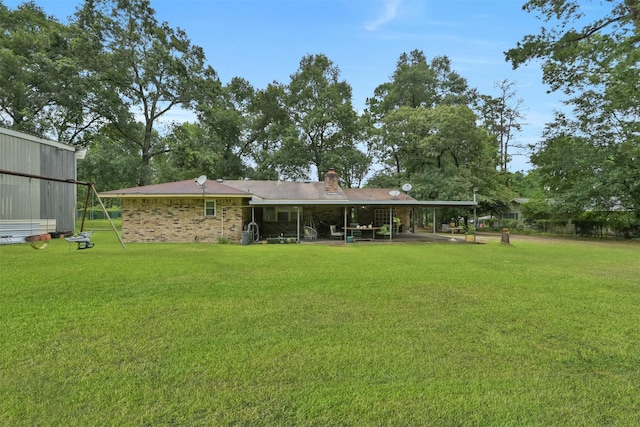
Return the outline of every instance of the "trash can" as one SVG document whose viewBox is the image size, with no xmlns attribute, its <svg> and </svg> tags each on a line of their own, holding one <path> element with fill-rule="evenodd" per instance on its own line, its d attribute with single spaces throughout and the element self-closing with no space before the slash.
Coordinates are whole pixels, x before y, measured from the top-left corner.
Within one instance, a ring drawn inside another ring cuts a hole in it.
<svg viewBox="0 0 640 427">
<path fill-rule="evenodd" d="M 352 236 L 347 236 L 346 239 L 347 243 L 354 243 L 354 237 Z"/>
<path fill-rule="evenodd" d="M 248 231 L 242 231 L 242 235 L 241 242 L 242 245 L 249 245 L 250 243 L 250 232 Z"/>
</svg>

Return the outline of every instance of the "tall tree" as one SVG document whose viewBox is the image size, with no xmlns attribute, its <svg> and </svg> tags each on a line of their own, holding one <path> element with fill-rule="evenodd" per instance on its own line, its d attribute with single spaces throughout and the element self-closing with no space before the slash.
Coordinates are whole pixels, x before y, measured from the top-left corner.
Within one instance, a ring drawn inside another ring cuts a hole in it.
<svg viewBox="0 0 640 427">
<path fill-rule="evenodd" d="M 292 75 L 288 84 L 273 83 L 257 94 L 254 108 L 259 114 L 255 122 L 255 137 L 257 152 L 263 162 L 257 168 L 275 169 L 280 177 L 297 179 L 309 177 L 314 168 L 319 180 L 327 169 L 334 167 L 344 177 L 350 170 L 340 170 L 341 166 L 351 168 L 351 165 L 336 165 L 337 154 L 350 156 L 352 161 L 363 162 L 364 167 L 368 167 L 369 159 L 365 156 L 358 156 L 355 141 L 361 137 L 359 117 L 353 107 L 351 88 L 348 83 L 340 79 L 339 69 L 324 54 L 306 56 L 302 58 L 299 69 Z"/>
<path fill-rule="evenodd" d="M 468 199 L 472 188 L 479 186 L 489 187 L 494 180 L 496 172 L 493 161 L 493 138 L 483 129 L 476 125 L 476 116 L 468 106 L 441 105 L 434 108 L 416 108 L 402 107 L 386 115 L 384 121 L 385 132 L 399 136 L 396 154 L 404 159 L 405 169 L 401 172 L 402 179 L 410 180 L 414 186 L 413 193 L 419 197 L 431 199 Z"/>
<path fill-rule="evenodd" d="M 451 68 L 451 60 L 446 56 L 437 56 L 429 63 L 423 52 L 419 50 L 413 50 L 409 54 L 403 53 L 399 58 L 390 82 L 384 83 L 376 87 L 373 98 L 367 99 L 368 109 L 375 117 L 379 118 L 387 112 L 402 106 L 411 108 L 424 107 L 429 108 L 444 104 L 457 105 L 468 105 L 475 95 L 474 91 L 469 89 L 467 81 Z"/>
<path fill-rule="evenodd" d="M 516 47 L 506 52 L 506 58 L 516 67 L 533 60 L 542 60 L 543 80 L 553 90 L 561 90 L 570 96 L 567 102 L 574 107 L 573 118 L 557 117 L 547 137 L 538 147 L 537 165 L 544 168 L 560 161 L 550 157 L 559 141 L 571 148 L 575 156 L 581 156 L 573 162 L 583 164 L 582 177 L 586 183 L 591 181 L 591 173 L 597 170 L 600 184 L 599 197 L 619 201 L 623 207 L 634 211 L 640 216 L 640 150 L 640 22 L 640 3 L 636 0 L 611 0 L 596 7 L 586 8 L 586 2 L 571 0 L 532 0 L 523 5 L 526 11 L 539 13 L 547 24 L 538 35 L 527 35 Z M 591 191 L 583 187 L 580 200 L 585 201 Z M 574 136 L 569 140 L 559 132 Z M 574 198 L 575 194 L 563 193 Z M 583 25 L 574 27 L 573 23 Z"/>
<path fill-rule="evenodd" d="M 218 91 L 212 93 L 213 97 L 208 97 L 197 104 L 197 112 L 200 125 L 207 136 L 207 149 L 216 154 L 218 159 L 208 173 L 216 177 L 228 179 L 237 179 L 243 177 L 249 177 L 254 178 L 252 171 L 247 165 L 250 160 L 251 146 L 254 140 L 251 131 L 254 116 L 249 109 L 255 96 L 255 90 L 247 80 L 236 77 Z"/>
<path fill-rule="evenodd" d="M 515 83 L 507 80 L 503 80 L 493 84 L 499 94 L 495 97 L 484 95 L 479 96 L 479 109 L 483 124 L 492 135 L 495 135 L 498 143 L 498 164 L 501 172 L 506 173 L 512 157 L 510 149 L 517 148 L 525 148 L 521 145 L 515 144 L 516 133 L 521 131 L 523 123 L 523 100 L 518 98 L 514 88 Z"/>
<path fill-rule="evenodd" d="M 91 81 L 85 74 L 76 54 L 75 45 L 77 30 L 73 25 L 68 26 L 45 14 L 43 10 L 33 2 L 25 2 L 12 11 L 0 3 L 0 84 L 0 123 L 13 129 L 71 144 L 84 144 L 88 135 L 96 131 L 99 117 L 92 108 L 88 90 Z"/>
<path fill-rule="evenodd" d="M 212 68 L 205 66 L 205 57 L 202 49 L 192 44 L 183 30 L 171 28 L 167 22 L 158 22 L 148 0 L 86 0 L 76 15 L 78 25 L 84 32 L 83 46 L 87 53 L 86 67 L 89 74 L 97 77 L 101 84 L 101 92 L 108 92 L 115 95 L 112 104 L 102 107 L 101 113 L 113 128 L 123 143 L 132 143 L 138 148 L 141 159 L 138 184 L 145 185 L 151 181 L 151 161 L 155 156 L 166 151 L 166 145 L 153 136 L 160 121 L 173 109 L 179 107 L 190 108 L 203 90 L 217 90 L 217 78 Z M 137 121 L 142 121 L 143 132 L 138 131 Z"/>
<path fill-rule="evenodd" d="M 445 56 L 436 57 L 429 63 L 421 50 L 414 50 L 409 54 L 403 53 L 398 60 L 391 81 L 379 85 L 375 90 L 372 98 L 367 99 L 368 111 L 375 126 L 373 141 L 373 153 L 399 177 L 404 173 L 406 167 L 403 163 L 406 159 L 401 146 L 405 144 L 403 136 L 403 124 L 396 121 L 404 116 L 393 116 L 393 112 L 399 108 L 433 108 L 440 105 L 469 105 L 475 97 L 475 91 L 470 89 L 466 80 L 457 73 L 451 69 L 450 59 Z"/>
</svg>

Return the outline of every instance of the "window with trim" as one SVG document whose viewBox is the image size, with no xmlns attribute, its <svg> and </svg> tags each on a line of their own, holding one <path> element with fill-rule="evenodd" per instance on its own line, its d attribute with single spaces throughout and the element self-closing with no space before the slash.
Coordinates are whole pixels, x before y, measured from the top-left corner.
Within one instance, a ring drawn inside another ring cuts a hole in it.
<svg viewBox="0 0 640 427">
<path fill-rule="evenodd" d="M 216 215 L 216 201 L 214 200 L 205 200 L 204 205 L 205 216 L 208 217 L 215 217 Z"/>
<path fill-rule="evenodd" d="M 277 207 L 265 207 L 263 210 L 263 220 L 266 222 L 295 222 L 297 218 L 297 208 Z"/>
</svg>

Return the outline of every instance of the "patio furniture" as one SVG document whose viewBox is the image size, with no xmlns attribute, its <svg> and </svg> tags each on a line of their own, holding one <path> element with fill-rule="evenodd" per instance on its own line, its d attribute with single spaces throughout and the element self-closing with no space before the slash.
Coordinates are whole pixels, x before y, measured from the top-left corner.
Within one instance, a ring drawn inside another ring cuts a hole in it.
<svg viewBox="0 0 640 427">
<path fill-rule="evenodd" d="M 309 226 L 304 226 L 304 236 L 305 240 L 316 240 L 318 235 L 317 231 L 313 228 Z"/>
<path fill-rule="evenodd" d="M 344 232 L 338 231 L 336 227 L 336 225 L 330 225 L 330 237 L 333 238 L 338 238 L 342 239 L 344 236 Z"/>
<path fill-rule="evenodd" d="M 390 226 L 387 224 L 383 224 L 380 228 L 378 232 L 376 234 L 380 235 L 381 236 L 388 236 L 390 233 Z"/>
<path fill-rule="evenodd" d="M 362 232 L 360 231 L 359 230 L 360 225 L 357 223 L 351 223 L 349 229 L 351 237 L 352 236 L 355 238 L 361 238 L 362 236 Z"/>
</svg>

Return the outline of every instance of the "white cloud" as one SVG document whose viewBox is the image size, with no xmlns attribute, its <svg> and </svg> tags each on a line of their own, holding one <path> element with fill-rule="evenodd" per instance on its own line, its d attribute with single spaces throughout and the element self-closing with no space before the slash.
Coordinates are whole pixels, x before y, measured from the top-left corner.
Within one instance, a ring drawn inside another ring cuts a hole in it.
<svg viewBox="0 0 640 427">
<path fill-rule="evenodd" d="M 376 20 L 365 22 L 364 28 L 369 31 L 375 31 L 385 24 L 391 21 L 396 18 L 398 10 L 403 0 L 387 0 L 384 4 L 384 8 Z"/>
</svg>

